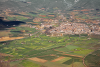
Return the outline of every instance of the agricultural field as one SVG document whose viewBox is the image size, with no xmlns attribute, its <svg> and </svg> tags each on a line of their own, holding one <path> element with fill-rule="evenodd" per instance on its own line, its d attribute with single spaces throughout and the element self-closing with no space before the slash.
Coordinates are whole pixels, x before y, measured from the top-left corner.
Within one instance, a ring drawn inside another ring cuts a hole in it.
<svg viewBox="0 0 100 67">
<path fill-rule="evenodd" d="M 89 40 L 88 41 L 88 37 L 84 37 L 70 36 L 70 39 L 69 36 L 66 35 L 61 37 L 49 37 L 44 34 L 42 34 L 38 32 L 38 33 L 30 37 L 19 40 L 10 41 L 6 42 L 1 42 L 0 45 L 0 49 L 1 47 L 0 53 L 3 53 L 15 56 L 13 57 L 7 58 L 9 59 L 12 60 L 16 59 L 25 58 L 29 60 L 28 58 L 32 58 L 35 57 L 46 60 L 48 61 L 43 63 L 51 62 L 49 63 L 52 63 L 52 61 L 58 58 L 63 57 L 64 57 L 64 58 L 57 60 L 54 62 L 55 64 L 60 63 L 62 66 L 62 64 L 66 66 L 69 66 L 73 64 L 73 65 L 75 64 L 76 65 L 80 63 L 82 65 L 82 58 L 87 55 L 96 50 L 94 49 L 90 49 L 92 48 L 97 44 L 99 43 L 99 39 L 96 39 L 92 38 Z M 37 62 L 38 62 L 38 64 L 42 62 L 34 61 Z M 91 46 L 91 47 L 89 46 L 90 44 Z M 5 60 L 6 60 L 8 59 L 6 58 Z M 84 43 L 87 42 L 86 44 Z M 91 43 L 96 43 L 94 44 Z M 45 64 L 43 65 L 46 66 Z M 25 60 L 24 62 L 26 62 Z M 83 66 L 84 67 L 84 64 Z"/>
<path fill-rule="evenodd" d="M 9 34 L 14 36 L 12 37 L 20 36 L 24 36 L 22 37 L 30 36 L 28 34 L 32 34 L 32 33 L 36 32 L 36 29 L 27 27 L 23 26 L 25 27 L 19 26 L 17 27 L 13 27 L 16 29 L 11 29 L 10 31 L 11 33 Z M 26 33 L 27 35 L 25 36 Z"/>
<path fill-rule="evenodd" d="M 38 64 L 37 64 L 29 60 L 21 60 L 23 61 L 19 61 L 11 62 L 10 65 L 12 67 L 16 66 L 17 67 L 23 67 L 21 66 L 28 67 L 34 67 L 32 66 L 38 67 L 43 66 Z"/>
<path fill-rule="evenodd" d="M 89 66 L 94 65 L 92 66 L 98 67 L 100 66 L 100 62 L 98 58 L 100 58 L 100 53 L 99 55 L 100 49 L 100 39 L 89 36 L 85 34 L 80 35 L 82 36 L 76 35 L 72 35 L 54 36 L 48 36 L 40 31 L 40 30 L 35 29 L 34 26 L 38 26 L 38 25 L 43 22 L 33 22 L 33 19 L 36 18 L 45 18 L 54 19 L 54 17 L 51 17 L 47 16 L 48 14 L 52 15 L 52 13 L 47 13 L 40 11 L 40 13 L 38 12 L 20 13 L 14 13 L 13 16 L 7 16 L 7 20 L 12 20 L 10 21 L 17 20 L 26 22 L 26 24 L 22 24 L 18 26 L 15 26 L 11 28 L 7 28 L 7 30 L 3 31 L 0 34 L 1 37 L 7 36 L 14 37 L 24 37 L 21 39 L 16 40 L 4 41 L 0 42 L 0 60 L 4 60 L 2 61 L 9 63 L 10 66 L 13 67 L 48 67 L 82 67 Z M 38 15 L 46 15 L 46 16 L 47 17 L 42 17 Z M 87 17 L 83 15 L 83 16 L 81 17 L 86 19 Z M 8 30 L 10 31 L 7 31 Z M 96 59 L 98 60 L 95 60 Z"/>
</svg>

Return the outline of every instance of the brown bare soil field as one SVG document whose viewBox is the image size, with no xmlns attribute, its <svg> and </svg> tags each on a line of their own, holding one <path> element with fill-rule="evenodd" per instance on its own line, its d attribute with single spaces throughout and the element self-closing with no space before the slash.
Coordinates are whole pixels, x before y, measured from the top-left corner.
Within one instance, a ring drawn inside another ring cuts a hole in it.
<svg viewBox="0 0 100 67">
<path fill-rule="evenodd" d="M 74 55 L 68 54 L 63 54 L 65 55 L 72 56 L 76 57 L 83 58 L 83 56 Z"/>
<path fill-rule="evenodd" d="M 43 63 L 47 62 L 47 60 L 41 59 L 36 57 L 34 58 L 29 58 L 27 59 L 31 60 Z"/>
<path fill-rule="evenodd" d="M 25 37 L 2 37 L 1 39 L 0 37 L 0 41 L 6 41 L 10 40 L 21 39 Z"/>
<path fill-rule="evenodd" d="M 51 62 L 55 62 L 60 60 L 66 57 L 61 56 L 63 57 L 60 57 L 56 59 L 51 61 Z"/>
<path fill-rule="evenodd" d="M 4 53 L 0 53 L 0 56 L 9 56 L 13 57 L 13 55 L 6 54 Z"/>
</svg>

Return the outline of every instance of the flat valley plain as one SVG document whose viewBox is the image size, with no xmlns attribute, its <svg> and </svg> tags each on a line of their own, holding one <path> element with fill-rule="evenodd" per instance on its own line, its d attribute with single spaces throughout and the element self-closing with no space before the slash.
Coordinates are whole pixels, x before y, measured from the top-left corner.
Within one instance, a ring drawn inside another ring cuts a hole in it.
<svg viewBox="0 0 100 67">
<path fill-rule="evenodd" d="M 8 19 L 8 20 L 12 20 L 16 19 L 21 21 L 25 21 L 30 26 L 26 26 L 22 24 L 18 26 L 13 28 L 9 28 L 10 32 L 10 34 L 4 33 L 6 34 L 1 34 L 2 36 L 4 35 L 8 36 L 8 35 L 12 37 L 24 37 L 23 39 L 11 40 L 4 41 L 0 42 L 0 59 L 2 66 L 9 67 L 87 67 L 85 66 L 92 67 L 99 67 L 100 65 L 100 39 L 98 38 L 93 37 L 89 36 L 86 34 L 84 35 L 83 33 L 80 37 L 77 33 L 77 35 L 72 35 L 54 36 L 48 36 L 40 31 L 39 29 L 36 30 L 35 28 L 31 27 L 31 25 L 36 26 L 39 28 L 38 25 L 42 23 L 40 22 L 33 22 L 33 19 L 36 17 L 38 17 L 38 14 L 22 13 L 21 12 L 20 16 L 16 15 L 7 15 Z M 29 19 L 27 19 L 31 17 L 33 18 Z M 48 17 L 43 17 L 46 18 L 50 18 Z M 6 31 L 8 31 L 7 30 L 3 30 Z M 29 35 L 33 34 L 32 35 L 32 36 Z"/>
</svg>

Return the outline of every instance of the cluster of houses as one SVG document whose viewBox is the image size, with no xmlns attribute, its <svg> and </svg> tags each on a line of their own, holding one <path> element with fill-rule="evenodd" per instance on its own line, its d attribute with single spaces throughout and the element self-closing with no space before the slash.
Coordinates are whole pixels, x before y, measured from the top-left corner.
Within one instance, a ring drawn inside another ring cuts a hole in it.
<svg viewBox="0 0 100 67">
<path fill-rule="evenodd" d="M 58 18 L 55 19 L 36 18 L 33 21 L 38 21 L 39 22 L 40 21 L 41 22 L 41 21 L 45 23 L 42 23 L 40 28 L 39 28 L 44 29 L 44 28 L 50 28 L 46 30 L 46 33 L 47 35 L 56 36 L 57 35 L 57 36 L 62 36 L 63 34 L 97 34 L 100 35 L 100 26 L 98 24 L 100 23 L 100 20 L 90 20 L 90 19 L 75 18 L 75 16 L 72 15 L 72 18 L 70 18 L 70 20 L 73 19 L 74 20 L 74 22 L 68 21 L 66 18 L 65 21 L 63 21 L 59 25 L 58 27 L 53 27 L 55 25 L 55 23 L 59 23 L 60 18 L 61 20 L 64 20 L 65 17 L 62 15 L 60 17 L 58 16 Z M 86 22 L 87 24 L 84 23 L 84 24 L 79 22 Z M 90 24 L 90 25 L 87 25 L 87 24 Z M 52 26 L 53 28 L 51 28 Z M 78 22 L 76 23 L 76 22 Z M 50 32 L 48 33 L 48 32 Z M 59 18 L 59 19 L 58 19 Z"/>
<path fill-rule="evenodd" d="M 34 21 L 32 22 L 51 22 L 49 23 L 53 22 L 57 22 L 59 21 L 55 19 L 51 19 L 43 18 L 36 18 L 32 20 Z"/>
<path fill-rule="evenodd" d="M 80 23 L 62 23 L 60 26 L 53 29 L 49 30 L 50 33 L 60 33 L 63 34 L 61 33 L 66 34 L 88 34 L 90 31 L 91 33 L 91 31 L 87 25 Z"/>
<path fill-rule="evenodd" d="M 89 34 L 87 35 L 92 34 L 96 34 L 100 35 L 100 27 L 98 26 L 92 26 L 91 24 L 90 28 L 88 25 L 81 23 L 74 23 L 68 22 L 66 23 L 64 22 L 60 24 L 61 25 L 57 27 L 53 27 L 54 24 L 50 24 L 46 23 L 41 25 L 41 27 L 42 29 L 46 27 L 46 28 L 50 28 L 46 30 L 46 33 L 49 37 L 49 35 L 54 36 L 63 36 L 63 34 Z M 49 33 L 48 34 L 48 32 L 49 32 Z"/>
<path fill-rule="evenodd" d="M 34 21 L 32 22 L 52 22 L 53 20 L 52 19 L 40 18 L 36 18 L 32 20 Z"/>
</svg>

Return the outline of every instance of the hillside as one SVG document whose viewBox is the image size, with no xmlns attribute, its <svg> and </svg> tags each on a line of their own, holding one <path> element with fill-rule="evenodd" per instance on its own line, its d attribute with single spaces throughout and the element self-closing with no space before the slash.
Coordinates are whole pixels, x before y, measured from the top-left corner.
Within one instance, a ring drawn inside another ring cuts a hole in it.
<svg viewBox="0 0 100 67">
<path fill-rule="evenodd" d="M 51 11 L 56 8 L 60 9 L 61 10 L 77 9 L 90 8 L 92 9 L 93 8 L 97 10 L 98 10 L 99 6 L 100 8 L 100 3 L 99 5 L 100 1 L 98 0 L 90 0 L 92 1 L 88 0 L 16 0 L 18 1 L 14 0 L 2 0 L 4 1 L 0 1 L 0 7 L 1 5 L 0 9 L 2 10 L 9 9 L 13 11 L 17 10 L 18 11 L 29 11 L 36 10 L 41 8 L 45 8 L 46 11 Z"/>
<path fill-rule="evenodd" d="M 5 1 L 0 1 L 0 5 L 1 7 L 0 8 L 1 10 L 8 9 L 20 11 L 28 11 L 35 10 L 40 8 L 44 8 L 48 11 L 54 9 L 56 7 L 62 10 L 67 10 L 68 9 L 78 2 L 80 0 L 75 1 L 77 0 L 16 0 L 18 1 L 14 0 L 3 0 Z"/>
<path fill-rule="evenodd" d="M 81 0 L 76 4 L 74 6 L 75 9 L 86 8 L 95 9 L 99 9 L 100 5 L 100 0 Z"/>
</svg>

